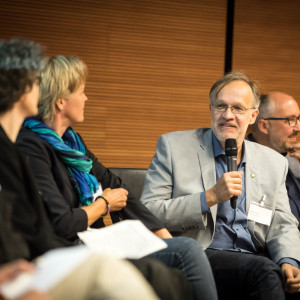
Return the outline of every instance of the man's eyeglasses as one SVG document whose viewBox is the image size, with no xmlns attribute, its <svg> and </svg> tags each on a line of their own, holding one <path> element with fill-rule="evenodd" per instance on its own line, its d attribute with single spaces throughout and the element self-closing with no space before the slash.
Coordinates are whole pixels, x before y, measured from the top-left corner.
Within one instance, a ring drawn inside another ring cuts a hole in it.
<svg viewBox="0 0 300 300">
<path fill-rule="evenodd" d="M 214 110 L 214 111 L 222 113 L 227 111 L 228 108 L 230 108 L 232 113 L 235 114 L 244 114 L 250 109 L 256 109 L 255 107 L 247 108 L 242 107 L 237 105 L 231 106 L 230 106 L 226 104 L 216 104 L 212 106 Z"/>
<path fill-rule="evenodd" d="M 283 120 L 288 121 L 289 126 L 291 127 L 295 127 L 297 125 L 297 121 L 300 121 L 300 114 L 298 117 L 294 116 L 284 118 L 280 118 L 272 117 L 263 119 L 266 120 Z"/>
</svg>

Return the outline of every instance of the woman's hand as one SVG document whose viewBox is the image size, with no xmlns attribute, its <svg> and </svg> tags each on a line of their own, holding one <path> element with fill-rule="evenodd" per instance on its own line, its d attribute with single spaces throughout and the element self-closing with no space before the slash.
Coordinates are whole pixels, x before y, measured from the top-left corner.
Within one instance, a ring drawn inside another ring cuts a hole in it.
<svg viewBox="0 0 300 300">
<path fill-rule="evenodd" d="M 110 206 L 110 210 L 113 211 L 119 211 L 126 206 L 128 191 L 122 188 L 112 189 L 108 188 L 103 191 L 102 195 L 106 198 Z M 88 218 L 88 222 L 87 226 L 91 226 L 95 221 L 107 212 L 107 206 L 106 202 L 103 198 L 99 197 L 96 201 L 91 204 L 87 206 L 81 207 L 86 213 Z"/>
<path fill-rule="evenodd" d="M 120 188 L 112 189 L 108 188 L 104 190 L 102 195 L 106 198 L 109 203 L 111 212 L 112 211 L 119 211 L 126 206 L 127 202 L 128 191 L 122 188 Z"/>
<path fill-rule="evenodd" d="M 2 284 L 8 281 L 12 280 L 18 275 L 23 272 L 27 272 L 31 273 L 35 271 L 35 266 L 31 263 L 21 259 L 13 262 L 2 265 L 0 269 L 0 284 Z"/>
<path fill-rule="evenodd" d="M 166 228 L 161 228 L 163 229 L 160 229 L 152 232 L 160 238 L 165 239 L 173 238 L 173 237 L 170 233 Z"/>
<path fill-rule="evenodd" d="M 31 263 L 21 259 L 2 265 L 0 268 L 0 284 L 4 284 L 2 283 L 8 282 L 16 278 L 20 273 L 27 272 L 31 273 L 35 271 L 35 266 Z M 42 292 L 32 290 L 30 291 L 29 291 L 23 295 L 17 298 L 17 300 L 49 300 L 53 299 L 47 294 Z M 5 299 L 5 298 L 0 295 L 0 299 Z"/>
</svg>

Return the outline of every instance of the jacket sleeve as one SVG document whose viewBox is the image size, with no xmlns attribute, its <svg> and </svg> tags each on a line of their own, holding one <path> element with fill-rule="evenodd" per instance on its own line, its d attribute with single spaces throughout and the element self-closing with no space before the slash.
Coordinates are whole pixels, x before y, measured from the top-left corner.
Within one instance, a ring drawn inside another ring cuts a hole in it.
<svg viewBox="0 0 300 300">
<path fill-rule="evenodd" d="M 19 241 L 14 243 L 15 249 L 10 249 L 8 255 L 5 259 L 9 260 L 12 258 L 21 258 L 32 259 L 44 253 L 49 250 L 60 247 L 71 245 L 70 243 L 54 234 L 53 229 L 46 212 L 44 204 L 38 190 L 32 173 L 23 156 L 17 150 L 15 145 L 11 147 L 3 142 L 0 137 L 1 145 L 1 153 L 0 160 L 1 170 L 0 174 L 1 192 L 1 201 L 8 201 L 10 205 L 10 209 L 6 213 L 6 217 L 5 227 L 2 228 L 2 237 L 6 236 L 6 246 L 13 243 L 13 237 L 19 237 Z M 24 252 L 26 244 L 29 250 L 29 256 Z M 18 256 L 13 257 L 13 253 L 18 253 Z"/>
<path fill-rule="evenodd" d="M 206 216 L 202 214 L 200 197 L 201 193 L 201 182 L 194 184 L 199 186 L 199 191 L 193 192 L 189 189 L 200 176 L 196 175 L 191 178 L 192 174 L 196 174 L 195 170 L 189 169 L 191 174 L 185 173 L 190 166 L 184 165 L 184 161 L 189 161 L 183 157 L 190 157 L 187 151 L 181 153 L 176 145 L 171 143 L 175 139 L 171 140 L 170 135 L 166 134 L 161 136 L 158 140 L 156 148 L 156 152 L 147 173 L 141 198 L 142 203 L 156 216 L 160 219 L 170 232 L 176 235 L 191 230 L 206 229 Z M 179 194 L 173 189 L 179 189 L 179 185 L 177 186 L 178 181 L 182 189 Z M 176 172 L 177 177 L 174 177 Z"/>
<path fill-rule="evenodd" d="M 289 258 L 296 259 L 299 264 L 300 260 L 300 239 L 298 228 L 298 222 L 294 215 L 291 212 L 286 187 L 286 176 L 288 169 L 288 164 L 286 160 L 282 159 L 285 163 L 281 163 L 278 159 L 276 163 L 277 169 L 277 173 L 274 169 L 272 174 L 276 174 L 279 182 L 273 195 L 273 204 L 274 202 L 272 221 L 268 230 L 265 234 L 265 241 L 271 257 L 273 261 L 277 263 L 281 258 Z M 260 225 L 256 223 L 256 232 L 258 239 L 259 237 L 263 243 L 264 236 L 260 234 L 264 232 Z M 274 185 L 272 185 L 272 186 L 274 190 Z M 273 170 L 269 167 L 271 171 Z"/>
<path fill-rule="evenodd" d="M 33 172 L 38 185 L 38 187 L 42 195 L 51 220 L 57 234 L 69 240 L 73 240 L 77 239 L 77 232 L 86 230 L 88 225 L 87 216 L 84 210 L 79 207 L 78 198 L 72 185 L 66 168 L 59 159 L 52 148 L 32 132 L 26 133 L 27 129 L 23 129 L 17 141 L 19 149 L 27 156 L 31 169 Z"/>
</svg>

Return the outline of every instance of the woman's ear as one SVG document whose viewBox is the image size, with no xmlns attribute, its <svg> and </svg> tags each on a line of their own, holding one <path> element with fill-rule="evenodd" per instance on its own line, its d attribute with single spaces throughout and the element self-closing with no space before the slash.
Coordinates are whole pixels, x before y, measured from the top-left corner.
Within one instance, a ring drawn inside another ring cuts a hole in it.
<svg viewBox="0 0 300 300">
<path fill-rule="evenodd" d="M 58 110 L 59 111 L 63 111 L 65 106 L 65 99 L 63 98 L 59 98 L 56 102 L 56 107 Z"/>
</svg>

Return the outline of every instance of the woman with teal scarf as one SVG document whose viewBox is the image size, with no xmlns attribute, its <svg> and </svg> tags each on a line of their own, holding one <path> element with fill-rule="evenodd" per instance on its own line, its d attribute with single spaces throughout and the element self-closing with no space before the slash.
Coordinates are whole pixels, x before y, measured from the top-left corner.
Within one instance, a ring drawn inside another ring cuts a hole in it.
<svg viewBox="0 0 300 300">
<path fill-rule="evenodd" d="M 168 248 L 155 253 L 151 256 L 164 262 L 167 266 L 184 270 L 189 281 L 193 284 L 195 299 L 217 299 L 217 295 L 213 277 L 208 260 L 201 246 L 195 240 L 184 237 L 173 238 L 164 226 L 140 201 L 136 202 L 131 198 L 120 178 L 116 176 L 103 166 L 86 146 L 80 135 L 72 129 L 73 125 L 84 120 L 84 109 L 87 98 L 84 91 L 87 71 L 84 63 L 76 57 L 68 57 L 58 56 L 51 59 L 41 75 L 39 110 L 37 117 L 26 120 L 18 137 L 17 143 L 21 150 L 27 155 L 42 194 L 56 233 L 72 241 L 77 239 L 77 232 L 86 230 L 88 226 L 97 227 L 104 226 L 102 217 L 110 212 L 113 222 L 129 219 L 138 219 L 157 235 L 166 241 Z"/>
<path fill-rule="evenodd" d="M 66 238 L 72 240 L 77 238 L 77 232 L 86 230 L 88 226 L 103 227 L 102 217 L 110 212 L 114 221 L 118 221 L 124 218 L 145 219 L 146 226 L 157 233 L 160 237 L 167 238 L 172 237 L 155 217 L 141 204 L 131 203 L 126 208 L 128 192 L 120 179 L 109 172 L 95 157 L 87 148 L 79 134 L 72 129 L 72 125 L 84 121 L 84 109 L 87 99 L 85 92 L 85 83 L 87 75 L 86 65 L 76 57 L 68 57 L 58 56 L 50 59 L 42 75 L 40 87 L 39 112 L 37 117 L 27 119 L 24 123 L 17 142 L 21 150 L 28 156 L 41 190 L 45 198 L 45 202 L 57 233 Z"/>
<path fill-rule="evenodd" d="M 93 163 L 91 159 L 85 155 L 86 151 L 82 141 L 79 136 L 71 127 L 73 124 L 84 121 L 84 109 L 87 98 L 84 91 L 87 72 L 86 66 L 82 61 L 75 57 L 66 58 L 61 56 L 50 59 L 46 69 L 43 74 L 43 79 L 40 90 L 39 114 L 39 118 L 32 118 L 28 119 L 24 122 L 23 127 L 28 129 L 34 133 L 49 145 L 54 151 L 57 156 L 65 166 L 76 193 L 76 203 L 85 213 L 73 212 L 73 215 L 83 217 L 84 221 L 88 226 L 92 225 L 95 221 L 106 214 L 110 211 L 117 211 L 126 206 L 127 196 L 128 192 L 122 188 L 104 190 L 101 196 L 96 201 L 94 195 L 99 189 L 99 185 L 97 179 L 90 172 Z M 51 214 L 56 220 L 63 217 L 65 210 L 59 209 Z M 47 186 L 45 195 L 48 200 L 48 209 L 52 212 L 51 198 L 47 198 Z M 63 225 L 66 223 L 61 220 L 57 222 Z M 53 78 L 51 72 L 55 73 L 57 77 Z M 63 233 L 65 237 L 70 238 L 69 233 L 66 237 Z M 48 80 L 51 76 L 53 80 Z M 43 182 L 41 188 L 43 192 Z M 86 230 L 86 225 L 82 229 Z M 71 236 L 75 233 L 71 231 Z M 109 198 L 109 204 L 106 202 Z"/>
</svg>

